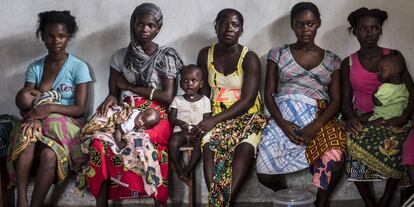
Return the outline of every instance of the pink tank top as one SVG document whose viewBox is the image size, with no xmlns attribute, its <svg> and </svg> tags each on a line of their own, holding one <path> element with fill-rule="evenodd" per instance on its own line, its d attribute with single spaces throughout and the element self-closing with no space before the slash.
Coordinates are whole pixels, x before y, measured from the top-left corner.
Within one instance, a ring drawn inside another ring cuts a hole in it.
<svg viewBox="0 0 414 207">
<path fill-rule="evenodd" d="M 381 84 L 377 77 L 377 72 L 371 72 L 364 68 L 361 64 L 357 55 L 357 51 L 350 56 L 351 60 L 350 65 L 350 76 L 349 74 L 350 81 L 353 91 L 354 101 L 354 105 L 357 110 L 364 112 L 372 112 L 374 105 L 372 98 L 372 94 L 376 92 L 378 88 Z M 386 55 L 390 54 L 390 49 L 386 48 L 383 48 L 383 54 Z"/>
</svg>

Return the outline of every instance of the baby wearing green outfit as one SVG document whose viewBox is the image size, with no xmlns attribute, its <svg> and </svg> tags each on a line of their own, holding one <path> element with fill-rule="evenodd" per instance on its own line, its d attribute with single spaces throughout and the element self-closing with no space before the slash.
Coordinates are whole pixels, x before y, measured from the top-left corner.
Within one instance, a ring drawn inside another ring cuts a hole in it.
<svg viewBox="0 0 414 207">
<path fill-rule="evenodd" d="M 403 60 L 401 56 L 397 55 L 387 55 L 382 58 L 378 64 L 378 78 L 383 84 L 378 88 L 377 92 L 373 94 L 373 99 L 375 106 L 373 110 L 373 115 L 369 117 L 368 124 L 372 124 L 374 125 L 383 123 L 385 119 L 386 120 L 396 117 L 401 116 L 403 112 L 407 106 L 409 97 L 409 92 L 402 80 Z"/>
</svg>

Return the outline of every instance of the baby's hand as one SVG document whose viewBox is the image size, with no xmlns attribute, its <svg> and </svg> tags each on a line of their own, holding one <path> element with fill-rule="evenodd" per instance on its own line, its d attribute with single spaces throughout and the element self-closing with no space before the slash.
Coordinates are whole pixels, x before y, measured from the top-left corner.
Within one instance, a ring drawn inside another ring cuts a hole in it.
<svg viewBox="0 0 414 207">
<path fill-rule="evenodd" d="M 30 92 L 32 96 L 39 97 L 42 95 L 42 92 L 38 90 L 33 90 Z"/>
<path fill-rule="evenodd" d="M 183 121 L 181 121 L 179 127 L 180 127 L 182 131 L 189 132 L 190 130 L 191 129 L 189 124 Z"/>
<path fill-rule="evenodd" d="M 115 143 L 118 147 L 118 148 L 122 149 L 126 147 L 126 141 L 122 139 L 123 134 L 122 133 L 121 128 L 120 130 L 118 126 L 117 129 L 114 131 L 113 136 L 114 134 L 114 139 Z"/>
<path fill-rule="evenodd" d="M 121 149 L 125 148 L 127 144 L 125 140 L 121 140 L 118 142 L 116 142 L 117 147 L 120 149 Z"/>
</svg>

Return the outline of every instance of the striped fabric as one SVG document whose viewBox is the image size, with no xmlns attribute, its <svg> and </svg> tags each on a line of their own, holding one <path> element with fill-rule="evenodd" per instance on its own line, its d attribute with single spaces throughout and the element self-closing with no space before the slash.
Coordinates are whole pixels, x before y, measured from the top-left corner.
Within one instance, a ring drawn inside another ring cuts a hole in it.
<svg viewBox="0 0 414 207">
<path fill-rule="evenodd" d="M 308 168 L 309 166 L 305 153 L 306 151 L 306 145 L 299 145 L 292 143 L 273 119 L 267 123 L 267 125 L 263 131 L 262 141 L 259 146 L 256 164 L 257 169 L 257 173 L 264 174 L 284 174 L 294 172 Z M 309 124 L 315 119 L 317 111 L 317 104 L 316 100 L 310 98 L 302 95 L 288 95 L 274 98 L 282 114 L 283 118 L 297 125 L 302 128 Z"/>
<path fill-rule="evenodd" d="M 288 45 L 285 46 L 278 48 L 274 48 L 270 50 L 267 59 L 278 64 L 278 87 L 277 96 L 281 96 L 289 94 L 302 94 L 314 99 L 325 100 L 329 100 L 328 87 L 331 80 L 331 75 L 333 71 L 340 68 L 341 60 L 338 56 L 326 49 L 323 61 L 316 67 L 310 70 L 305 70 L 295 61 Z"/>
</svg>

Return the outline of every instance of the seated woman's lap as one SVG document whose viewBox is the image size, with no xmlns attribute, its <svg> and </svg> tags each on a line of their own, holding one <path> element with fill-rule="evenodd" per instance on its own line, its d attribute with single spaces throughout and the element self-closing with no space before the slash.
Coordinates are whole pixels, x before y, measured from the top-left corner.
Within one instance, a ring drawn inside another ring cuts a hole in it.
<svg viewBox="0 0 414 207">
<path fill-rule="evenodd" d="M 54 152 L 56 161 L 55 164 L 57 167 L 57 177 L 59 182 L 62 182 L 67 176 L 70 170 L 78 170 L 82 163 L 86 162 L 86 158 L 80 150 L 80 143 L 79 136 L 81 123 L 77 120 L 73 119 L 73 118 L 58 114 L 51 114 L 42 121 L 42 134 L 36 142 L 30 144 L 35 146 L 35 150 L 33 152 L 35 161 L 42 162 L 40 159 L 40 153 L 45 149 L 49 149 Z M 28 145 L 22 145 L 22 132 L 19 124 L 13 133 L 15 134 L 12 141 L 10 152 L 16 152 L 11 154 L 10 162 L 15 160 L 27 147 Z M 8 164 L 8 168 L 12 178 L 14 177 L 15 171 L 13 164 Z"/>
<path fill-rule="evenodd" d="M 113 181 L 109 190 L 109 199 L 116 199 L 132 197 L 138 197 L 146 194 L 142 175 L 136 173 L 130 170 L 126 170 L 119 156 L 115 154 L 106 143 L 98 139 L 93 139 L 90 146 L 90 155 L 89 166 L 86 173 L 88 178 L 89 191 L 96 197 L 99 197 L 100 187 L 104 181 L 109 179 Z M 167 186 L 168 178 L 168 158 L 167 147 L 166 145 L 172 133 L 172 129 L 166 116 L 165 109 L 155 102 L 151 102 L 141 98 L 134 98 L 134 100 L 128 99 L 124 100 L 125 102 L 134 104 L 134 107 L 143 110 L 150 108 L 156 108 L 160 113 L 161 120 L 153 129 L 145 130 L 152 142 L 156 144 L 162 179 L 162 183 L 157 189 L 156 199 L 165 202 L 168 198 L 168 190 Z"/>
<path fill-rule="evenodd" d="M 332 167 L 334 162 L 341 161 L 343 156 L 343 151 L 335 148 L 329 149 L 319 155 L 319 158 L 313 163 L 309 164 L 309 161 L 305 155 L 307 149 L 307 145 L 299 145 L 292 143 L 273 119 L 267 125 L 263 131 L 262 143 L 259 146 L 259 152 L 257 160 L 257 172 L 260 180 L 266 184 L 264 185 L 271 185 L 274 183 L 283 184 L 283 182 L 274 180 L 281 174 L 286 174 L 296 172 L 308 168 L 313 175 L 312 181 L 314 185 L 323 189 L 327 189 L 331 178 Z M 286 116 L 291 113 L 283 113 L 285 118 L 299 125 L 305 125 L 312 119 L 306 120 L 295 120 L 299 118 Z M 309 114 L 315 114 L 315 110 L 310 107 Z M 308 115 L 307 118 L 312 118 L 312 115 Z M 283 108 L 283 103 L 279 107 Z"/>
<path fill-rule="evenodd" d="M 254 151 L 254 154 L 256 154 L 259 143 L 260 145 L 261 137 L 261 132 L 259 135 L 255 134 L 252 134 L 247 137 L 247 138 L 240 142 L 238 146 L 243 143 L 246 143 L 252 147 Z M 213 130 L 212 130 L 204 136 L 201 141 L 201 147 L 203 150 L 205 145 L 206 147 L 206 144 L 210 143 L 211 139 L 211 134 Z"/>
<path fill-rule="evenodd" d="M 371 181 L 380 180 L 386 177 L 390 177 L 396 179 L 405 178 L 405 169 L 402 164 L 403 144 L 408 135 L 410 129 L 407 125 L 396 131 L 396 129 L 383 126 L 365 126 L 362 133 L 355 135 L 351 135 L 348 139 L 347 143 L 348 153 L 346 161 L 346 170 L 348 174 L 348 179 L 351 181 Z"/>
</svg>

